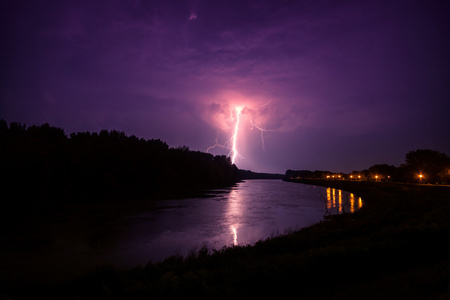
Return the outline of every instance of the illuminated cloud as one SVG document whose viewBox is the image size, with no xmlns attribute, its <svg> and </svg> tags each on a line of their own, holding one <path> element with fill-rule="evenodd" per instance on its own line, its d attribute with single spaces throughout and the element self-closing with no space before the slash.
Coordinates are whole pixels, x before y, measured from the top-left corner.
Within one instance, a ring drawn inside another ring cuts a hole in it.
<svg viewBox="0 0 450 300">
<path fill-rule="evenodd" d="M 170 1 L 136 1 L 49 1 L 45 3 L 3 1 L 0 5 L 1 33 L 1 64 L 0 117 L 9 121 L 20 121 L 31 125 L 48 122 L 69 132 L 87 130 L 116 129 L 145 138 L 161 138 L 172 146 L 187 145 L 192 149 L 204 151 L 214 143 L 218 135 L 220 144 L 229 141 L 233 131 L 235 106 L 243 107 L 240 136 L 242 157 L 238 166 L 259 171 L 284 172 L 286 168 L 351 170 L 365 168 L 374 163 L 401 164 L 405 153 L 416 148 L 430 148 L 449 153 L 450 146 L 443 128 L 449 128 L 448 108 L 450 59 L 448 3 L 373 1 L 338 3 L 326 1 L 180 1 L 175 5 Z M 265 129 L 263 148 L 259 128 Z"/>
</svg>

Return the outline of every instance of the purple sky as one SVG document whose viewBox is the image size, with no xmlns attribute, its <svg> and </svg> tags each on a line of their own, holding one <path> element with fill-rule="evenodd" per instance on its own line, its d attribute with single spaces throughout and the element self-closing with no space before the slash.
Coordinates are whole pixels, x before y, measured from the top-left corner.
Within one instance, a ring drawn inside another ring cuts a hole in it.
<svg viewBox="0 0 450 300">
<path fill-rule="evenodd" d="M 241 157 L 235 162 L 239 168 L 262 172 L 283 172 L 287 169 L 300 169 L 342 171 L 362 170 L 378 163 L 400 165 L 408 151 L 427 148 L 450 154 L 450 0 L 363 1 L 200 1 L 88 0 L 56 1 L 0 1 L 0 118 L 32 125 L 45 123 L 62 128 L 68 133 L 83 131 L 117 130 L 146 139 L 159 138 L 173 147 L 186 145 L 193 150 L 205 151 L 217 141 L 223 145 L 230 139 L 234 128 L 236 106 L 243 107 L 237 144 Z M 216 147 L 212 154 L 228 154 L 229 150 Z M 265 129 L 262 138 L 258 127 Z"/>
</svg>

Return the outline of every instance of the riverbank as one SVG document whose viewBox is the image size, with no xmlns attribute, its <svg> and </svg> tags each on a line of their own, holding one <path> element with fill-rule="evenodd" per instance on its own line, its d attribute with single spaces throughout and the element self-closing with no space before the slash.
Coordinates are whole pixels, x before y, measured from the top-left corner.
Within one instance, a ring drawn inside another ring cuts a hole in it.
<svg viewBox="0 0 450 300">
<path fill-rule="evenodd" d="M 269 297 L 274 296 L 278 298 L 333 299 L 448 299 L 450 295 L 450 247 L 447 240 L 450 233 L 450 187 L 389 184 L 366 182 L 304 180 L 299 182 L 336 188 L 349 191 L 363 198 L 364 206 L 357 213 L 334 216 L 327 221 L 296 232 L 259 242 L 253 246 L 240 246 L 212 252 L 203 249 L 187 258 L 173 257 L 163 262 L 121 271 L 108 266 L 103 266 L 75 280 L 49 286 L 29 284 L 25 286 L 18 283 L 2 288 L 2 297 L 18 299 L 39 295 L 48 298 L 85 299 L 123 299 L 158 298 L 162 299 L 187 297 L 220 299 Z"/>
</svg>

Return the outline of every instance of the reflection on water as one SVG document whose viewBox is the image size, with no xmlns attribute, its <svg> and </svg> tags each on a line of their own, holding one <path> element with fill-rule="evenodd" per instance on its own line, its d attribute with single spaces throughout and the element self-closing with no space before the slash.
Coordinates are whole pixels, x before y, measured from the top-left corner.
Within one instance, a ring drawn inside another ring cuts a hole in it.
<svg viewBox="0 0 450 300">
<path fill-rule="evenodd" d="M 233 226 L 231 226 L 231 228 L 233 235 L 233 245 L 237 246 L 238 245 L 237 234 L 237 228 Z"/>
<path fill-rule="evenodd" d="M 273 181 L 255 181 L 244 182 L 232 188 L 226 197 L 227 201 L 224 210 L 224 223 L 234 246 L 255 242 L 255 232 L 267 236 L 274 235 L 274 228 L 284 227 L 284 230 L 294 230 L 311 224 L 309 220 L 320 221 L 318 212 L 323 212 L 327 215 L 332 214 L 353 213 L 362 207 L 362 199 L 351 193 L 337 189 L 300 185 L 289 186 L 285 182 Z M 325 208 L 316 200 L 325 190 L 327 195 Z M 268 233 L 271 227 L 272 233 Z"/>
<path fill-rule="evenodd" d="M 233 239 L 233 245 L 238 246 L 238 230 L 240 226 L 239 221 L 241 218 L 244 211 L 243 208 L 243 204 L 242 193 L 239 192 L 237 188 L 233 188 L 229 195 L 228 202 L 225 213 L 226 222 L 230 229 Z"/>
<path fill-rule="evenodd" d="M 60 278 L 73 276 L 100 263 L 112 264 L 118 267 L 130 267 L 140 264 L 146 264 L 149 260 L 160 261 L 172 255 L 187 255 L 193 250 L 206 246 L 210 249 L 220 249 L 225 246 L 253 244 L 260 240 L 309 226 L 324 220 L 324 215 L 355 211 L 363 205 L 361 199 L 350 193 L 334 189 L 275 180 L 247 180 L 230 188 L 211 191 L 212 197 L 166 200 L 152 202 L 151 207 L 131 211 L 115 209 L 107 209 L 104 204 L 84 206 L 68 206 L 54 211 L 48 210 L 44 219 L 39 213 L 32 218 L 23 217 L 0 230 L 0 274 L 10 278 L 13 273 L 17 276 L 32 278 Z"/>
<path fill-rule="evenodd" d="M 334 210 L 339 214 L 346 212 L 345 209 L 348 208 L 350 213 L 354 212 L 362 207 L 362 201 L 361 197 L 356 198 L 353 193 L 346 193 L 344 200 L 343 199 L 342 190 L 337 190 L 333 188 L 327 188 L 326 192 L 327 194 L 327 201 L 326 205 L 327 211 Z M 337 196 L 335 195 L 337 191 Z"/>
</svg>

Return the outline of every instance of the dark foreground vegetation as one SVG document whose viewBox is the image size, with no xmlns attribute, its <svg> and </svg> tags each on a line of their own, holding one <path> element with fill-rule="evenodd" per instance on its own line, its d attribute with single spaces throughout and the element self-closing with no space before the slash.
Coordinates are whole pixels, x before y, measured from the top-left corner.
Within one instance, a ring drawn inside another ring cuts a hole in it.
<svg viewBox="0 0 450 300">
<path fill-rule="evenodd" d="M 184 196 L 202 189 L 220 187 L 234 183 L 238 178 L 238 170 L 226 156 L 217 156 L 197 151 L 192 151 L 185 147 L 171 148 L 161 140 L 147 140 L 133 136 L 127 136 L 124 132 L 102 130 L 98 133 L 82 132 L 66 135 L 63 129 L 54 127 L 48 124 L 27 127 L 19 123 L 7 124 L 4 120 L 0 120 L 0 179 L 3 195 L 10 195 L 20 203 L 54 200 L 58 201 L 104 199 L 111 201 L 115 199 L 146 198 Z M 5 203 L 6 197 L 2 201 L 3 205 L 15 203 Z"/>
<path fill-rule="evenodd" d="M 321 223 L 305 229 L 258 243 L 253 246 L 240 246 L 214 251 L 203 249 L 189 257 L 172 257 L 160 263 L 152 263 L 123 271 L 110 266 L 99 267 L 91 272 L 74 280 L 50 285 L 12 284 L 3 287 L 3 297 L 15 299 L 41 298 L 48 299 L 166 299 L 251 299 L 275 297 L 279 299 L 450 299 L 450 247 L 448 240 L 450 233 L 450 187 L 368 182 L 318 180 L 294 180 L 303 183 L 328 186 L 353 192 L 363 198 L 364 206 L 356 213 L 333 216 Z"/>
</svg>

